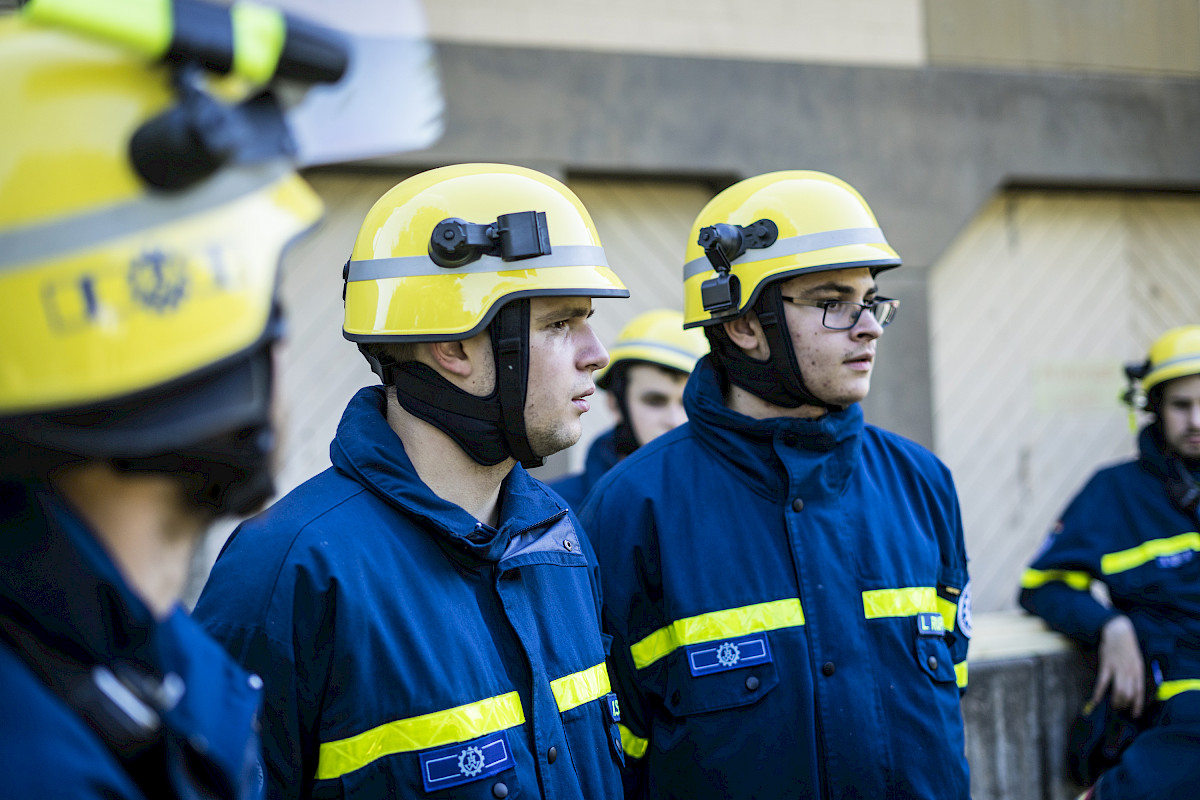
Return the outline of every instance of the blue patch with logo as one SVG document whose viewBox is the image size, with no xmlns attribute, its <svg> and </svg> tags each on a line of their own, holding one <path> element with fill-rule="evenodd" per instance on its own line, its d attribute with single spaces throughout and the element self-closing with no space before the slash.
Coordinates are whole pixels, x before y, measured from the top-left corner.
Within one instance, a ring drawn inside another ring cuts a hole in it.
<svg viewBox="0 0 1200 800">
<path fill-rule="evenodd" d="M 617 695 L 611 692 L 606 695 L 605 700 L 611 721 L 615 723 L 620 722 L 621 718 L 619 703 Z"/>
<path fill-rule="evenodd" d="M 944 619 L 939 613 L 924 612 L 917 615 L 917 619 L 918 635 L 923 636 L 940 637 L 944 635 L 946 631 Z"/>
<path fill-rule="evenodd" d="M 687 647 L 685 651 L 692 676 L 706 675 L 771 662 L 772 658 L 766 634 L 758 634 L 728 640 L 708 642 Z"/>
<path fill-rule="evenodd" d="M 506 731 L 500 731 L 474 740 L 420 753 L 420 763 L 425 791 L 433 791 L 456 786 L 482 779 L 513 767 L 515 763 L 508 741 Z"/>
</svg>

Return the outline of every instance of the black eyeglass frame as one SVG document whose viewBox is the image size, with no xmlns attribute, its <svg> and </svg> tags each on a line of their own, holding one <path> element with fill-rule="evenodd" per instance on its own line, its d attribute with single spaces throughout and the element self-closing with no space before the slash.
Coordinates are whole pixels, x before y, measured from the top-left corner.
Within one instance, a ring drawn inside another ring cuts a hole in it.
<svg viewBox="0 0 1200 800">
<path fill-rule="evenodd" d="M 829 330 L 843 331 L 853 329 L 858 323 L 864 310 L 869 310 L 881 327 L 885 328 L 893 322 L 898 311 L 900 300 L 892 298 L 879 297 L 868 303 L 859 303 L 851 301 L 833 299 L 813 301 L 806 301 L 799 298 L 786 296 L 781 294 L 780 299 L 801 306 L 819 308 L 823 311 L 822 320 L 822 325 Z M 858 310 L 853 314 L 850 324 L 845 326 L 837 326 L 831 325 L 826 321 L 829 308 L 836 305 L 858 306 Z M 882 309 L 891 308 L 891 313 L 886 317 L 886 321 L 880 318 L 880 312 L 876 312 L 877 308 Z"/>
</svg>

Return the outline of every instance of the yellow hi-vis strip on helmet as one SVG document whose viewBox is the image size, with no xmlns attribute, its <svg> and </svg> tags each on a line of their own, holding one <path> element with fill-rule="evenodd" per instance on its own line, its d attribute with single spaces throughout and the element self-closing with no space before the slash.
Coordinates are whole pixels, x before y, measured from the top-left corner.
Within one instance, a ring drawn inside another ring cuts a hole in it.
<svg viewBox="0 0 1200 800">
<path fill-rule="evenodd" d="M 803 625 L 805 620 L 799 597 L 779 600 L 706 613 L 679 620 L 651 634 L 629 648 L 636 668 L 642 669 L 665 657 L 681 646 Z"/>
</svg>

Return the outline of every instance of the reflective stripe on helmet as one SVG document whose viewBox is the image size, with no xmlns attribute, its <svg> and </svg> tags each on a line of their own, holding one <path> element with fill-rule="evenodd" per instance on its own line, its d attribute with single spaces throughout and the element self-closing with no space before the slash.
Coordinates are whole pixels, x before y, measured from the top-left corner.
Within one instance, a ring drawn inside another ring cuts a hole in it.
<svg viewBox="0 0 1200 800">
<path fill-rule="evenodd" d="M 863 244 L 889 245 L 881 229 L 877 227 L 865 227 L 826 231 L 780 239 L 767 248 L 749 250 L 735 260 L 734 266 L 788 256 L 813 252 L 834 247 Z M 692 259 L 684 265 L 684 281 L 714 269 L 707 257 Z"/>
<path fill-rule="evenodd" d="M 472 274 L 495 273 L 504 271 L 586 266 L 608 267 L 607 259 L 601 247 L 579 245 L 556 247 L 551 254 L 507 262 L 497 256 L 485 255 L 475 262 L 459 267 L 443 267 L 436 264 L 429 258 L 424 256 L 393 257 L 350 262 L 347 280 L 351 282 L 414 277 L 423 277 L 456 274 Z"/>
</svg>

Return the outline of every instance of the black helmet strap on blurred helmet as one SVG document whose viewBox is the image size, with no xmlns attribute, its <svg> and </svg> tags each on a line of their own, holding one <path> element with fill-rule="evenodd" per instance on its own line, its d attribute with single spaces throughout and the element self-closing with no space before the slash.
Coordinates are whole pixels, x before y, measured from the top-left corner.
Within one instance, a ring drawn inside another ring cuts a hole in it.
<svg viewBox="0 0 1200 800">
<path fill-rule="evenodd" d="M 763 288 L 754 308 L 770 349 L 770 356 L 765 360 L 754 359 L 734 343 L 723 330 L 716 330 L 709 336 L 714 364 L 729 382 L 774 405 L 784 408 L 795 408 L 806 404 L 834 411 L 843 410 L 842 406 L 830 404 L 816 397 L 807 386 L 797 359 L 784 313 L 779 284 L 777 282 Z"/>
<path fill-rule="evenodd" d="M 517 300 L 503 306 L 492 321 L 489 330 L 496 369 L 496 384 L 491 393 L 484 397 L 474 395 L 456 386 L 428 365 L 414 361 L 399 364 L 383 356 L 377 357 L 363 351 L 372 367 L 386 385 L 395 386 L 398 402 L 407 412 L 433 425 L 452 439 L 476 462 L 485 466 L 493 466 L 512 456 L 527 467 L 541 466 L 542 460 L 532 450 L 525 427 L 524 412 L 529 366 L 529 300 Z"/>
</svg>

